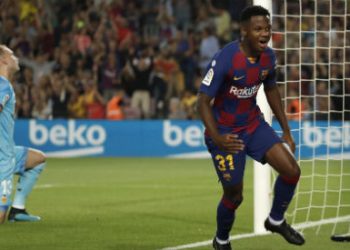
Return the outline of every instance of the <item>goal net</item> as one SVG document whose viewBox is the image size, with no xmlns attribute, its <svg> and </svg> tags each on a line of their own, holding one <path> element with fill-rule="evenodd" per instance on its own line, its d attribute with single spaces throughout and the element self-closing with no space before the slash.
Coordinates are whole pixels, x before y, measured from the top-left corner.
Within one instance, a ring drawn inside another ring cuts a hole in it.
<svg viewBox="0 0 350 250">
<path fill-rule="evenodd" d="M 285 0 L 281 1 L 273 0 L 272 22 L 273 26 L 272 45 L 276 52 L 278 61 L 277 74 L 278 86 L 281 93 L 294 138 L 297 145 L 296 156 L 301 168 L 302 174 L 294 199 L 288 210 L 287 220 L 303 231 L 310 228 L 318 233 L 322 231 L 328 234 L 350 234 L 350 0 Z"/>
</svg>

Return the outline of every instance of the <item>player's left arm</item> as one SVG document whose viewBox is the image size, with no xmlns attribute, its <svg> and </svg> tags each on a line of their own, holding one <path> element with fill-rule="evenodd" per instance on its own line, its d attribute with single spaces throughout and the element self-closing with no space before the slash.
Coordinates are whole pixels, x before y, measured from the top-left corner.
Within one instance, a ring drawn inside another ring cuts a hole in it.
<svg viewBox="0 0 350 250">
<path fill-rule="evenodd" d="M 293 153 L 295 150 L 295 143 L 291 134 L 290 130 L 284 109 L 279 91 L 276 82 L 276 63 L 277 65 L 275 53 L 270 49 L 269 58 L 271 63 L 270 70 L 267 77 L 264 81 L 264 90 L 269 104 L 279 123 L 282 129 L 283 133 L 282 138 L 289 146 Z"/>
<path fill-rule="evenodd" d="M 267 99 L 268 102 L 281 127 L 283 132 L 282 139 L 286 141 L 290 147 L 293 153 L 295 150 L 295 143 L 291 134 L 287 119 L 285 114 L 281 100 L 281 98 L 277 85 L 273 85 L 271 86 L 265 86 L 264 89 Z"/>
</svg>

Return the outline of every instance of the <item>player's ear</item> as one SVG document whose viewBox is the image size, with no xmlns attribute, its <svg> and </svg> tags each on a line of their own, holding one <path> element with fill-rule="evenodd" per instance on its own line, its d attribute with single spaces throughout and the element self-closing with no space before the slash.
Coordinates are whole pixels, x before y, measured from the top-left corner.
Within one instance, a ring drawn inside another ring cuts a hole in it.
<svg viewBox="0 0 350 250">
<path fill-rule="evenodd" d="M 0 64 L 7 65 L 8 63 L 6 59 L 8 59 L 6 57 L 8 56 L 4 54 L 0 59 Z"/>
<path fill-rule="evenodd" d="M 240 32 L 241 38 L 243 38 L 247 35 L 247 31 L 245 25 L 242 25 L 240 28 Z"/>
<path fill-rule="evenodd" d="M 241 21 L 240 30 L 241 36 L 243 37 L 247 35 L 249 28 L 249 22 L 247 21 L 243 21 L 242 23 Z"/>
</svg>

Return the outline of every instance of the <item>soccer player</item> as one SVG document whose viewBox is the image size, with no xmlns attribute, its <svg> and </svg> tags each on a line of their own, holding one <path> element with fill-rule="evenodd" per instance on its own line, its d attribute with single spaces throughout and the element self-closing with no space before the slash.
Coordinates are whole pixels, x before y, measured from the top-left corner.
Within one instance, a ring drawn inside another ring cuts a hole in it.
<svg viewBox="0 0 350 250">
<path fill-rule="evenodd" d="M 273 50 L 267 46 L 271 36 L 270 12 L 261 6 L 249 6 L 242 12 L 240 20 L 241 38 L 226 45 L 212 59 L 207 68 L 206 74 L 202 81 L 198 96 L 198 111 L 206 128 L 205 135 L 205 141 L 212 158 L 218 176 L 223 188 L 223 195 L 217 208 L 217 230 L 213 242 L 214 249 L 231 249 L 229 235 L 235 219 L 235 211 L 242 202 L 243 178 L 247 154 L 261 163 L 269 163 L 279 174 L 274 187 L 274 198 L 271 211 L 265 222 L 265 228 L 270 231 L 278 233 L 284 237 L 289 243 L 299 245 L 304 244 L 304 238 L 288 224 L 284 218 L 284 214 L 292 198 L 300 176 L 300 169 L 294 157 L 283 143 L 287 144 L 293 152 L 295 146 L 282 105 L 275 78 L 276 59 Z M 274 131 L 264 119 L 262 113 L 256 103 L 257 90 L 263 85 L 267 99 L 283 131 L 282 139 L 278 137 Z"/>
<path fill-rule="evenodd" d="M 28 214 L 25 209 L 25 202 L 28 195 L 31 191 L 45 165 L 45 155 L 40 151 L 29 148 L 19 146 L 15 146 L 13 138 L 14 128 L 15 94 L 12 86 L 10 80 L 19 69 L 18 60 L 10 49 L 4 45 L 0 45 L 0 133 L 0 219 L 0 224 L 5 221 L 8 208 L 11 203 L 10 198 L 12 191 L 13 174 L 20 174 L 17 185 L 13 203 L 8 216 L 8 221 L 39 221 L 40 217 Z"/>
</svg>

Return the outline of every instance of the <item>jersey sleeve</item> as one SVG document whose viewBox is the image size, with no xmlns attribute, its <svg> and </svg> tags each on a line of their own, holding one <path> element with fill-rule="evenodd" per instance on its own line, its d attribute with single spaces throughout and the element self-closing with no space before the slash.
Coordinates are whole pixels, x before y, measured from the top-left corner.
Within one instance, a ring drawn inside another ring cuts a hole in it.
<svg viewBox="0 0 350 250">
<path fill-rule="evenodd" d="M 11 92 L 9 87 L 5 85 L 6 86 L 0 86 L 0 110 L 2 110 L 3 109 L 10 98 L 11 96 Z"/>
<path fill-rule="evenodd" d="M 277 66 L 275 53 L 271 50 L 269 57 L 270 63 L 270 69 L 268 74 L 265 80 L 263 81 L 264 85 L 264 86 L 271 87 L 275 85 L 276 85 L 276 66 Z"/>
<path fill-rule="evenodd" d="M 224 54 L 224 53 L 223 49 L 215 55 L 207 67 L 205 76 L 202 80 L 199 91 L 213 98 L 215 97 L 218 91 L 223 84 L 231 62 L 228 60 L 228 56 Z"/>
</svg>

